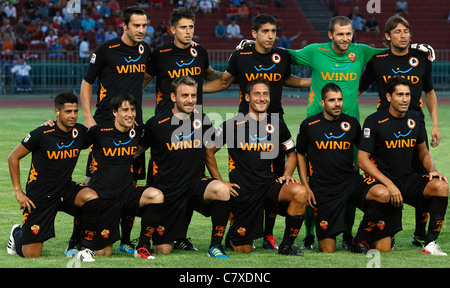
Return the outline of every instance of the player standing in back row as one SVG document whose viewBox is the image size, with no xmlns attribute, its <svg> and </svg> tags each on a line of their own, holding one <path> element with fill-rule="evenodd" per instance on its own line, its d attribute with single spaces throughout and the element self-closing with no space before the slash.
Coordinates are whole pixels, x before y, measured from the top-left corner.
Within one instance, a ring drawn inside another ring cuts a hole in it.
<svg viewBox="0 0 450 288">
<path fill-rule="evenodd" d="M 411 100 L 410 109 L 418 112 L 425 126 L 425 116 L 423 110 L 422 91 L 425 91 L 425 102 L 431 118 L 432 123 L 431 138 L 431 147 L 436 147 L 439 143 L 441 139 L 438 120 L 437 98 L 434 90 L 431 76 L 432 70 L 432 63 L 428 60 L 426 55 L 410 48 L 411 33 L 408 21 L 399 15 L 395 15 L 388 19 L 385 25 L 385 43 L 389 50 L 381 53 L 373 57 L 369 62 L 361 78 L 359 88 L 360 94 L 364 91 L 376 80 L 379 97 L 378 110 L 390 108 L 386 97 L 387 81 L 393 77 L 404 77 L 411 82 Z M 427 222 L 429 213 L 426 211 L 421 211 L 416 209 L 416 228 L 411 242 L 415 245 L 421 247 L 425 239 L 425 229 Z M 426 173 L 426 172 L 415 150 L 412 162 L 413 168 L 417 173 Z M 428 138 L 427 136 L 426 144 L 428 149 Z"/>
<path fill-rule="evenodd" d="M 113 121 L 114 119 L 110 105 L 111 100 L 122 92 L 128 92 L 136 98 L 136 122 L 139 124 L 143 123 L 142 108 L 142 85 L 147 63 L 150 53 L 150 48 L 143 40 L 146 32 L 147 24 L 147 17 L 144 10 L 137 6 L 132 6 L 122 10 L 121 18 L 124 31 L 122 36 L 105 42 L 99 45 L 93 53 L 87 70 L 81 85 L 80 95 L 85 125 L 89 128 L 97 124 Z M 122 244 L 119 250 L 129 253 L 134 253 L 131 243 L 130 236 L 134 218 L 124 214 L 122 218 Z M 134 160 L 134 181 L 145 179 L 145 154 L 142 157 Z M 95 113 L 92 117 L 91 106 L 93 83 L 98 79 L 97 101 Z M 86 178 L 85 183 L 89 183 L 90 175 L 90 159 L 86 169 Z M 69 243 L 68 249 L 72 248 L 73 243 Z"/>
</svg>

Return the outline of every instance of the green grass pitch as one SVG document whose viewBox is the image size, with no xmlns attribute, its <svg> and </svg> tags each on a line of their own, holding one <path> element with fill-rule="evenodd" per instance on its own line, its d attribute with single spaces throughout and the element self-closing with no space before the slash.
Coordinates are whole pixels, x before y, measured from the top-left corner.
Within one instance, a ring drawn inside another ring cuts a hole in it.
<svg viewBox="0 0 450 288">
<path fill-rule="evenodd" d="M 364 255 L 353 254 L 341 248 L 341 235 L 337 240 L 337 251 L 332 254 L 322 254 L 317 249 L 310 251 L 304 251 L 305 257 L 292 257 L 280 256 L 276 252 L 263 250 L 260 239 L 255 241 L 256 250 L 249 255 L 239 255 L 227 249 L 230 258 L 221 260 L 208 257 L 207 252 L 210 236 L 211 220 L 195 213 L 187 235 L 199 250 L 198 252 L 174 251 L 171 255 L 157 256 L 155 260 L 134 259 L 133 256 L 117 252 L 118 242 L 114 246 L 114 253 L 112 257 L 97 257 L 94 263 L 81 263 L 80 267 L 111 268 L 267 268 L 366 268 L 372 259 Z M 11 226 L 22 221 L 22 216 L 11 185 L 7 161 L 10 151 L 33 129 L 48 119 L 54 119 L 53 108 L 0 108 L 0 136 L 0 246 L 0 268 L 33 267 L 58 268 L 73 267 L 74 263 L 70 258 L 66 258 L 63 253 L 72 230 L 72 217 L 63 213 L 58 214 L 55 224 L 56 230 L 56 237 L 46 242 L 41 257 L 37 259 L 23 259 L 16 255 L 7 255 L 6 248 Z M 421 249 L 412 245 L 410 240 L 414 230 L 414 208 L 405 205 L 403 220 L 403 231 L 397 234 L 395 251 L 381 254 L 378 260 L 381 268 L 406 268 L 433 267 L 446 268 L 450 267 L 449 257 L 434 257 L 421 254 Z M 450 106 L 442 104 L 439 108 L 440 128 L 442 136 L 441 144 L 431 150 L 438 170 L 444 174 L 450 176 L 450 145 L 448 135 L 450 135 Z M 286 106 L 285 111 L 285 120 L 295 140 L 299 124 L 306 116 L 306 106 Z M 450 253 L 450 228 L 448 214 L 438 241 L 443 251 Z M 84 178 L 84 168 L 88 151 L 82 151 L 72 179 L 82 182 Z M 236 111 L 236 107 L 206 107 L 204 112 L 215 112 L 225 120 L 225 115 Z M 226 149 L 222 149 L 217 155 L 221 172 L 227 180 L 227 158 Z M 284 218 L 278 215 L 274 231 L 275 237 L 280 244 L 284 226 Z M 22 185 L 24 186 L 29 168 L 31 155 L 21 160 L 21 169 Z M 374 111 L 375 106 L 361 106 L 361 120 Z M 139 234 L 140 219 L 136 218 L 131 238 L 137 238 Z M 153 113 L 154 107 L 145 107 L 144 118 L 148 119 Z M 303 226 L 295 245 L 300 246 L 305 233 Z M 361 214 L 358 210 L 353 231 L 356 232 L 356 226 L 361 218 Z M 82 123 L 82 111 L 78 118 Z M 429 123 L 426 128 L 431 131 Z M 295 177 L 299 179 L 296 170 Z"/>
</svg>

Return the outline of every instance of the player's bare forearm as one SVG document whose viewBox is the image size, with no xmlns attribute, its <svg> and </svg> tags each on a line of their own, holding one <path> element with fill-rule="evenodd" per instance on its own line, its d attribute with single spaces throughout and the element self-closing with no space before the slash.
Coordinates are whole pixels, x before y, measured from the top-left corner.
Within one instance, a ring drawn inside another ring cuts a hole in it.
<svg viewBox="0 0 450 288">
<path fill-rule="evenodd" d="M 307 88 L 311 86 L 311 78 L 301 78 L 297 76 L 291 75 L 291 76 L 285 79 L 283 85 L 284 83 L 284 86 L 295 88 Z"/>
<path fill-rule="evenodd" d="M 208 81 L 216 80 L 221 78 L 223 74 L 223 72 L 215 70 L 210 67 L 209 66 L 204 75 L 204 79 Z"/>
<path fill-rule="evenodd" d="M 82 80 L 82 82 L 80 90 L 80 95 L 81 103 L 83 110 L 83 114 L 85 122 L 91 120 L 92 118 L 91 108 L 92 92 L 93 84 L 91 84 L 84 80 Z M 89 128 L 90 126 L 85 125 Z"/>
<path fill-rule="evenodd" d="M 143 88 L 144 88 L 150 83 L 153 78 L 153 76 L 149 75 L 151 74 L 145 73 L 144 76 L 143 84 Z"/>
<path fill-rule="evenodd" d="M 212 177 L 220 180 L 223 181 L 219 171 L 217 161 L 215 157 L 215 153 L 220 149 L 214 146 L 213 148 L 208 148 L 205 150 L 204 159 L 206 165 L 211 176 Z"/>
</svg>

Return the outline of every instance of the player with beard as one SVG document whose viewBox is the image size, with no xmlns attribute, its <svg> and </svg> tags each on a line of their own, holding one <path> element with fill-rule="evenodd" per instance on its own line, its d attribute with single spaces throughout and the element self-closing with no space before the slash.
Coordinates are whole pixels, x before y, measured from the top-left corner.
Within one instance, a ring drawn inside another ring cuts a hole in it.
<svg viewBox="0 0 450 288">
<path fill-rule="evenodd" d="M 144 134 L 137 154 L 142 153 L 147 149 L 151 147 L 152 175 L 146 179 L 148 185 L 162 191 L 164 198 L 160 224 L 157 229 L 157 233 L 153 233 L 152 239 L 157 254 L 170 254 L 174 246 L 174 240 L 185 239 L 193 210 L 207 217 L 212 217 L 211 242 L 208 251 L 208 255 L 215 258 L 228 258 L 221 244 L 229 215 L 228 201 L 230 197 L 229 189 L 223 182 L 213 178 L 204 176 L 204 164 L 203 159 L 205 147 L 203 140 L 208 138 L 205 133 L 215 133 L 208 117 L 196 108 L 197 92 L 197 84 L 192 77 L 183 76 L 175 79 L 172 83 L 171 99 L 173 106 L 171 110 L 162 111 L 147 121 Z"/>
</svg>

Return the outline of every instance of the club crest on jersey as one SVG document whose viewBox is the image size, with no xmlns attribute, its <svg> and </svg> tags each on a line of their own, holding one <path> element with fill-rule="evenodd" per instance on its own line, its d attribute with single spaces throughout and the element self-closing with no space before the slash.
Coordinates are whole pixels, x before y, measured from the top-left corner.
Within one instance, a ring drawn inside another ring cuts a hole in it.
<svg viewBox="0 0 450 288">
<path fill-rule="evenodd" d="M 279 54 L 275 53 L 272 55 L 272 61 L 277 64 L 281 62 L 281 56 Z"/>
<path fill-rule="evenodd" d="M 414 120 L 410 118 L 407 120 L 407 125 L 410 129 L 414 129 L 416 124 Z"/>
<path fill-rule="evenodd" d="M 419 65 L 419 61 L 418 58 L 414 57 L 411 57 L 409 60 L 409 64 L 413 67 L 417 67 Z"/>
<path fill-rule="evenodd" d="M 198 54 L 197 50 L 192 47 L 190 49 L 190 53 L 193 57 L 197 57 L 198 55 Z"/>
<path fill-rule="evenodd" d="M 72 131 L 72 136 L 75 140 L 77 138 L 79 133 L 77 129 L 75 128 L 73 128 Z"/>
<path fill-rule="evenodd" d="M 345 121 L 340 124 L 342 125 L 340 125 L 342 130 L 346 132 L 350 130 L 351 128 L 351 126 L 349 122 Z"/>
<path fill-rule="evenodd" d="M 328 222 L 324 220 L 323 219 L 320 223 L 320 226 L 323 230 L 327 230 L 328 226 Z"/>
<path fill-rule="evenodd" d="M 202 126 L 202 121 L 199 119 L 194 119 L 192 123 L 192 127 L 196 130 L 200 129 Z"/>
<path fill-rule="evenodd" d="M 269 134 L 271 134 L 275 132 L 275 128 L 272 124 L 268 123 L 265 127 L 265 131 Z"/>
<path fill-rule="evenodd" d="M 101 232 L 101 236 L 105 239 L 108 239 L 110 235 L 110 231 L 106 229 L 105 229 Z"/>
<path fill-rule="evenodd" d="M 242 227 L 241 227 L 237 229 L 237 233 L 242 237 L 244 237 L 246 233 L 246 228 Z"/>
<path fill-rule="evenodd" d="M 142 54 L 144 53 L 144 49 L 145 50 L 143 45 L 141 44 L 138 45 L 138 50 L 139 54 L 143 55 Z"/>
<path fill-rule="evenodd" d="M 130 129 L 129 133 L 129 137 L 132 138 L 134 138 L 136 134 L 136 133 L 135 129 L 131 128 L 133 129 Z"/>
<path fill-rule="evenodd" d="M 355 61 L 356 57 L 355 53 L 352 52 L 348 54 L 348 58 L 353 62 Z"/>
<path fill-rule="evenodd" d="M 163 235 L 165 231 L 165 227 L 163 226 L 158 226 L 156 230 L 159 235 L 161 236 Z"/>
</svg>

